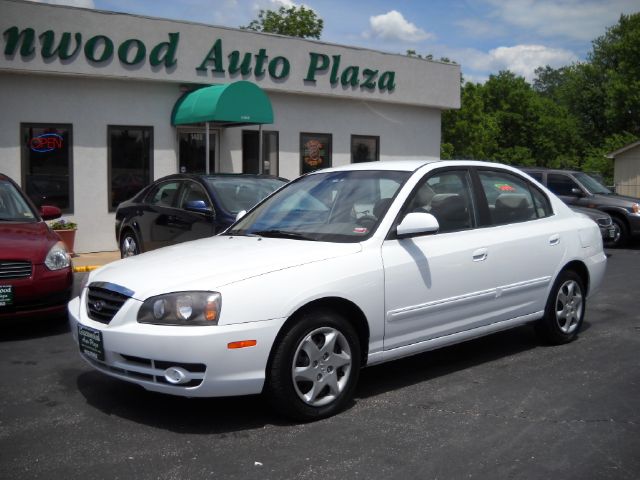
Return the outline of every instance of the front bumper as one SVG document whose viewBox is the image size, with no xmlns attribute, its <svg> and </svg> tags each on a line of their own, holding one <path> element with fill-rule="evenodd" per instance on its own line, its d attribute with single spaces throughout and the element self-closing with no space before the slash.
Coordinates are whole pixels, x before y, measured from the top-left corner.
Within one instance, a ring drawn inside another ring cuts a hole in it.
<svg viewBox="0 0 640 480">
<path fill-rule="evenodd" d="M 640 236 L 640 214 L 631 214 L 631 213 L 627 215 L 627 219 L 629 224 L 630 230 L 630 234 L 633 236 Z"/>
<path fill-rule="evenodd" d="M 231 325 L 196 327 L 150 325 L 137 323 L 136 318 L 141 302 L 129 299 L 108 325 L 92 320 L 87 315 L 83 297 L 76 297 L 68 305 L 70 327 L 74 340 L 78 344 L 78 327 L 83 326 L 101 332 L 104 349 L 104 361 L 81 352 L 82 357 L 92 366 L 105 374 L 140 385 L 148 390 L 187 397 L 211 397 L 253 394 L 260 393 L 264 384 L 266 367 L 273 343 L 285 319 L 279 319 Z M 166 379 L 167 368 L 179 367 L 187 376 L 185 383 L 178 385 L 172 384 Z M 240 349 L 229 349 L 227 344 L 242 340 L 256 340 L 256 346 Z"/>
<path fill-rule="evenodd" d="M 63 314 L 67 308 L 67 304 L 71 296 L 73 279 L 71 268 L 55 271 L 51 271 L 43 265 L 34 265 L 32 275 L 24 278 L 14 278 L 0 281 L 0 285 L 11 285 L 13 292 L 13 301 L 10 305 L 0 307 L 0 319 L 13 319 L 58 314 Z"/>
</svg>

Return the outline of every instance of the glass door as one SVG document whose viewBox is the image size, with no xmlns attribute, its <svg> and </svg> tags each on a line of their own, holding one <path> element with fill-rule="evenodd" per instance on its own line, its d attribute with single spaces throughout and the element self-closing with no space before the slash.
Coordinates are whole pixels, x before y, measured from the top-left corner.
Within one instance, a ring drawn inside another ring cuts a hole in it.
<svg viewBox="0 0 640 480">
<path fill-rule="evenodd" d="M 182 130 L 178 132 L 179 138 L 179 173 L 206 173 L 206 135 L 203 128 L 202 130 Z M 214 173 L 216 169 L 215 165 L 217 132 L 209 132 L 209 173 Z"/>
</svg>

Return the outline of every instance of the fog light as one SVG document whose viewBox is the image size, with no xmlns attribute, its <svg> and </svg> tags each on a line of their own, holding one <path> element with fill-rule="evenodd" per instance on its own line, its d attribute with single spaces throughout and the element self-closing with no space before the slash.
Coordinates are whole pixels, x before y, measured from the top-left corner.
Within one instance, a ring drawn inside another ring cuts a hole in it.
<svg viewBox="0 0 640 480">
<path fill-rule="evenodd" d="M 190 381 L 189 373 L 184 369 L 180 367 L 175 367 L 175 366 L 166 369 L 164 373 L 164 378 L 170 383 L 176 385 L 182 384 L 186 383 Z"/>
</svg>

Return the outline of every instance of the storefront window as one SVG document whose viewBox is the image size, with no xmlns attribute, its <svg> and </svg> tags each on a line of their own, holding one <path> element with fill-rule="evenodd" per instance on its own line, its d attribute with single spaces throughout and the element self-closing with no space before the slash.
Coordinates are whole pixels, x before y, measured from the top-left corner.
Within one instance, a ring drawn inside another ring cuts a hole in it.
<svg viewBox="0 0 640 480">
<path fill-rule="evenodd" d="M 109 158 L 109 211 L 115 210 L 119 204 L 133 196 L 152 181 L 153 147 L 153 127 L 125 126 L 108 126 Z"/>
<path fill-rule="evenodd" d="M 64 213 L 73 213 L 72 180 L 72 126 L 64 124 L 21 124 L 23 183 L 23 188 L 34 203 L 39 207 L 43 205 L 51 205 L 59 207 Z"/>
<path fill-rule="evenodd" d="M 331 166 L 331 161 L 332 147 L 331 142 L 332 138 L 331 134 L 300 133 L 301 175 L 319 169 L 326 168 Z"/>
<path fill-rule="evenodd" d="M 242 147 L 243 173 L 248 173 L 255 174 L 262 173 L 268 175 L 278 175 L 279 152 L 278 135 L 278 131 L 262 131 L 262 148 L 263 152 L 262 161 L 263 159 L 262 171 L 260 171 L 258 154 L 259 148 L 259 131 L 253 130 L 242 130 Z"/>
<path fill-rule="evenodd" d="M 351 135 L 351 163 L 357 163 L 375 161 L 379 160 L 379 136 L 373 136 Z"/>
</svg>

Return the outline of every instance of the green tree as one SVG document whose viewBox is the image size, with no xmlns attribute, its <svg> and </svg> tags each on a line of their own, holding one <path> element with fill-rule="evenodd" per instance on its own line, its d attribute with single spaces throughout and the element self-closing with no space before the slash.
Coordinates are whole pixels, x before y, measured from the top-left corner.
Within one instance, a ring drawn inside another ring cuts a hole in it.
<svg viewBox="0 0 640 480">
<path fill-rule="evenodd" d="M 442 117 L 442 143 L 441 152 L 442 158 L 489 159 L 497 152 L 499 129 L 494 117 L 486 112 L 485 105 L 481 93 L 483 86 L 468 82 L 462 87 L 461 96 L 461 109 L 444 111 Z"/>
<path fill-rule="evenodd" d="M 599 73 L 604 99 L 604 109 L 603 113 L 607 122 L 607 135 L 623 132 L 628 132 L 637 136 L 640 135 L 640 13 L 630 15 L 621 15 L 618 24 L 608 29 L 606 33 L 593 42 L 593 50 L 589 57 L 590 63 Z"/>
<path fill-rule="evenodd" d="M 270 10 L 259 10 L 258 18 L 250 22 L 249 26 L 239 27 L 243 29 L 303 38 L 312 38 L 319 39 L 323 29 L 323 21 L 314 11 L 303 6 L 292 6 L 290 7 L 280 7 L 278 11 Z"/>
</svg>

